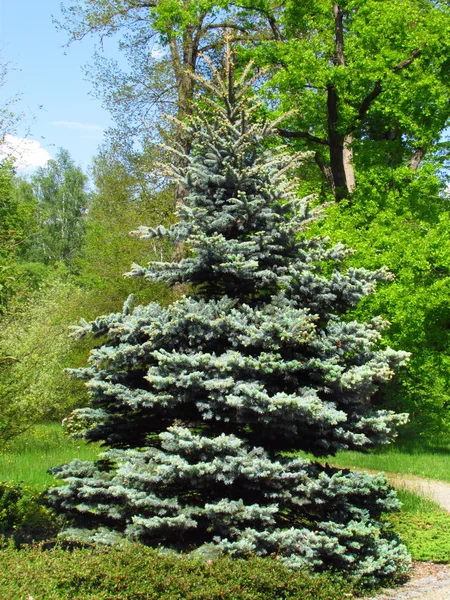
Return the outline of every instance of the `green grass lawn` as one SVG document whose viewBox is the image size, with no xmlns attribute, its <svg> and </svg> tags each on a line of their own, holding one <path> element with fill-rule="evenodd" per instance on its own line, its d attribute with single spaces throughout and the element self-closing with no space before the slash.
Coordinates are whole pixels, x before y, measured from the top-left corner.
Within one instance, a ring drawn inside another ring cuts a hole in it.
<svg viewBox="0 0 450 600">
<path fill-rule="evenodd" d="M 407 473 L 422 477 L 426 477 L 450 482 L 450 449 L 443 447 L 422 449 L 417 446 L 408 448 L 393 446 L 367 454 L 347 451 L 339 453 L 334 457 L 327 460 L 332 464 L 341 467 L 365 469 L 397 473 Z"/>
<path fill-rule="evenodd" d="M 50 468 L 70 461 L 76 458 L 83 460 L 90 460 L 95 458 L 100 450 L 97 444 L 88 444 L 83 440 L 73 439 L 63 434 L 61 425 L 56 423 L 47 423 L 36 425 L 10 442 L 0 452 L 0 481 L 9 481 L 22 482 L 37 489 L 42 490 L 51 485 L 56 480 L 46 472 Z"/>
</svg>

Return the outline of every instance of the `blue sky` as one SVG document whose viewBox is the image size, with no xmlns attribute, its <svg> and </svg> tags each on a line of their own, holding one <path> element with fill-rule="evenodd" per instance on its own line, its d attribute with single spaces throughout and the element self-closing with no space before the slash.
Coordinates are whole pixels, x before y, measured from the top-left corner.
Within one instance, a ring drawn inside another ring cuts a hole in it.
<svg viewBox="0 0 450 600">
<path fill-rule="evenodd" d="M 66 47 L 67 34 L 57 31 L 52 21 L 52 15 L 60 17 L 60 0 L 0 0 L 0 63 L 8 63 L 7 82 L 0 90 L 1 103 L 17 94 L 21 96 L 13 111 L 25 114 L 15 131 L 15 138 L 8 137 L 9 142 L 20 150 L 29 164 L 28 173 L 32 168 L 31 164 L 44 162 L 47 155 L 53 157 L 60 146 L 66 148 L 78 164 L 86 170 L 102 139 L 104 129 L 111 124 L 109 114 L 102 108 L 100 100 L 90 97 L 91 87 L 83 75 L 82 67 L 90 61 L 95 49 L 95 40 L 86 39 Z M 106 51 L 114 53 L 113 45 Z M 25 142 L 20 138 L 28 138 Z"/>
</svg>

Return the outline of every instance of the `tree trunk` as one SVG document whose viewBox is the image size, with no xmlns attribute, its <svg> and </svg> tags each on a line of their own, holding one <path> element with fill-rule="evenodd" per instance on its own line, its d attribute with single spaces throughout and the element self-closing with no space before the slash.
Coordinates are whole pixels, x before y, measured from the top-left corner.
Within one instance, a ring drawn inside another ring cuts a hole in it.
<svg viewBox="0 0 450 600">
<path fill-rule="evenodd" d="M 335 189 L 333 176 L 330 165 L 325 163 L 316 151 L 314 154 L 314 159 L 316 163 L 320 169 L 331 190 L 334 196 L 335 192 Z"/>
<path fill-rule="evenodd" d="M 418 168 L 425 154 L 425 149 L 423 148 L 417 148 L 416 151 L 410 160 L 408 164 L 408 166 L 411 170 L 416 171 Z"/>
<path fill-rule="evenodd" d="M 327 89 L 328 128 L 328 135 L 330 151 L 330 165 L 333 178 L 334 188 L 334 193 L 335 197 L 338 201 L 347 197 L 349 192 L 347 185 L 347 180 L 344 162 L 344 138 L 337 129 L 338 121 L 338 108 L 337 110 L 338 100 L 337 93 L 334 85 L 328 84 Z"/>
<path fill-rule="evenodd" d="M 192 114 L 193 94 L 193 81 L 191 75 L 195 70 L 196 63 L 198 56 L 198 50 L 195 43 L 196 31 L 194 26 L 188 26 L 183 33 L 181 41 L 181 47 L 179 47 L 179 39 L 175 33 L 169 37 L 169 46 L 172 64 L 175 76 L 177 91 L 177 102 L 178 106 L 177 117 L 180 121 Z M 178 141 L 186 154 L 189 154 L 191 149 L 191 141 L 181 130 L 177 135 Z M 183 203 L 186 193 L 184 189 L 181 185 L 177 184 L 174 191 L 174 203 L 175 207 Z"/>
<path fill-rule="evenodd" d="M 353 164 L 353 150 L 351 146 L 353 139 L 351 134 L 347 134 L 344 139 L 343 154 L 343 161 L 347 187 L 349 194 L 352 194 L 356 187 L 355 174 Z"/>
<path fill-rule="evenodd" d="M 330 164 L 334 185 L 334 193 L 336 200 L 340 200 L 349 196 L 354 190 L 356 185 L 354 168 L 352 163 L 353 153 L 351 146 L 352 140 L 352 134 L 344 136 L 338 130 L 338 121 L 339 117 L 338 110 L 338 96 L 337 91 L 334 85 L 330 84 L 327 87 L 328 131 L 328 136 L 330 147 Z M 338 3 L 333 3 L 333 11 L 335 22 L 335 58 L 337 66 L 345 68 L 343 15 Z"/>
</svg>

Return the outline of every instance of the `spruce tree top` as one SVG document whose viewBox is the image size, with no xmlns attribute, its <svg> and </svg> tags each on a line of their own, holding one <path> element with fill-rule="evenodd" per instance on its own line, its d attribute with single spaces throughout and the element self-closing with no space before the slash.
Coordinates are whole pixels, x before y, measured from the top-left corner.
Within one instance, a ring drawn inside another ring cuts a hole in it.
<svg viewBox="0 0 450 600">
<path fill-rule="evenodd" d="M 322 275 L 326 261 L 340 262 L 351 251 L 341 244 L 329 247 L 326 239 L 306 239 L 300 235 L 311 220 L 316 218 L 319 212 L 310 209 L 309 198 L 298 199 L 296 182 L 292 175 L 298 162 L 306 156 L 300 153 L 292 154 L 286 147 L 272 151 L 267 141 L 274 137 L 278 121 L 263 122 L 255 116 L 261 107 L 249 94 L 257 75 L 248 81 L 251 62 L 238 81 L 234 81 L 234 67 L 230 57 L 226 62 L 225 79 L 210 65 L 215 77 L 215 84 L 199 76 L 195 76 L 212 95 L 212 99 L 203 97 L 204 109 L 187 124 L 176 122 L 192 141 L 192 152 L 188 157 L 180 147 L 166 148 L 182 163 L 181 167 L 161 165 L 177 184 L 186 190 L 185 202 L 178 209 L 179 221 L 168 230 L 161 226 L 155 229 L 142 227 L 135 233 L 144 239 L 156 236 L 167 236 L 176 244 L 182 244 L 188 255 L 179 262 L 153 263 L 146 269 L 134 264 L 130 275 L 143 275 L 152 280 L 161 280 L 172 284 L 191 283 L 194 296 L 210 298 L 230 297 L 248 303 L 270 302 L 282 289 L 292 305 L 306 307 L 319 313 L 340 312 L 374 290 L 374 282 L 388 277 L 386 271 L 351 270 L 344 276 L 336 269 L 329 278 Z"/>
</svg>

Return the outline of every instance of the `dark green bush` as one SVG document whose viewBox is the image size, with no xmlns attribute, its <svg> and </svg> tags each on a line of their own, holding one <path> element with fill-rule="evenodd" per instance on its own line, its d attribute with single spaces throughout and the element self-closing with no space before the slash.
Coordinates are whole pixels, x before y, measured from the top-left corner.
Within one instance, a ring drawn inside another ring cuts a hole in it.
<svg viewBox="0 0 450 600">
<path fill-rule="evenodd" d="M 16 525 L 17 522 L 21 520 L 19 516 L 19 508 L 18 504 L 22 496 L 22 490 L 19 484 L 9 484 L 1 481 L 0 486 L 0 530 L 3 532 L 12 528 Z"/>
<path fill-rule="evenodd" d="M 85 600 L 267 600 L 339 600 L 352 595 L 352 586 L 335 577 L 325 575 L 313 576 L 305 572 L 290 572 L 274 559 L 253 558 L 246 560 L 221 559 L 215 562 L 207 563 L 190 558 L 164 555 L 142 546 L 131 545 L 125 547 L 105 550 L 93 549 L 76 549 L 70 552 L 58 548 L 48 551 L 37 548 L 28 548 L 20 551 L 8 546 L 0 551 L 0 588 L 3 598 L 25 598 L 29 595 L 40 600 L 81 598 Z"/>
<path fill-rule="evenodd" d="M 34 539 L 42 539 L 55 533 L 56 527 L 55 515 L 40 502 L 40 494 L 28 486 L 13 482 L 0 482 L 0 535 L 6 537 L 12 537 L 18 542 L 30 541 Z"/>
</svg>

